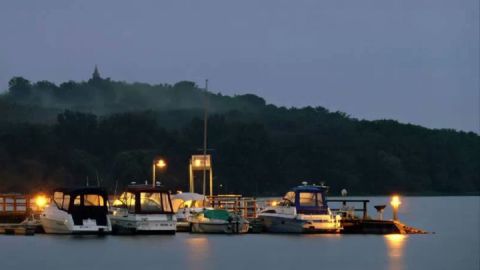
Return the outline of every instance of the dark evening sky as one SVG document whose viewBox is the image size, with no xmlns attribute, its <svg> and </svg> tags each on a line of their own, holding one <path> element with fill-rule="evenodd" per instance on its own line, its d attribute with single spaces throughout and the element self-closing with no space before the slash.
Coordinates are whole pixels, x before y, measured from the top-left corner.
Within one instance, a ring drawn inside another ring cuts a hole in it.
<svg viewBox="0 0 480 270">
<path fill-rule="evenodd" d="M 450 128 L 479 132 L 479 0 L 311 0 L 260 0 L 230 1 L 226 0 L 156 1 L 25 0 L 21 1 L 1 1 L 0 6 L 0 88 L 6 91 L 9 78 L 19 75 L 31 80 L 49 80 L 58 83 L 68 80 L 87 80 L 97 63 L 103 76 L 118 80 L 157 83 L 174 83 L 181 80 L 192 80 L 203 86 L 203 78 L 209 78 L 212 91 L 227 94 L 253 93 L 263 97 L 270 103 L 287 106 L 323 106 L 331 110 L 339 110 L 361 119 L 393 119 L 434 128 Z"/>
</svg>

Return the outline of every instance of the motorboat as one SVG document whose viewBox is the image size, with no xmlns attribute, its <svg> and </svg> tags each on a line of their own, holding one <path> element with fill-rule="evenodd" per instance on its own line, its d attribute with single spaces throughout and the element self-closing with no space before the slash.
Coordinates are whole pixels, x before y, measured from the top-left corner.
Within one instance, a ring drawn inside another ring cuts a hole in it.
<svg viewBox="0 0 480 270">
<path fill-rule="evenodd" d="M 111 232 L 111 224 L 108 215 L 108 195 L 105 189 L 98 187 L 83 187 L 81 188 L 62 188 L 54 190 L 53 195 L 53 199 L 40 215 L 40 222 L 45 232 L 53 234 L 99 234 Z"/>
<path fill-rule="evenodd" d="M 162 187 L 158 186 L 154 187 L 147 185 L 132 185 L 127 187 L 126 191 L 121 194 L 119 198 L 114 201 L 110 217 L 114 233 L 156 233 L 175 234 L 176 230 L 176 217 L 173 210 L 170 192 Z"/>
<path fill-rule="evenodd" d="M 191 232 L 194 233 L 217 233 L 228 234 L 243 233 L 247 233 L 249 229 L 249 222 L 244 218 L 239 215 L 229 212 L 223 209 L 207 209 L 203 211 L 194 215 L 190 218 Z"/>
<path fill-rule="evenodd" d="M 266 207 L 258 214 L 258 218 L 263 225 L 265 231 L 276 233 L 337 233 L 342 229 L 341 222 L 341 217 L 332 213 L 327 204 L 326 195 L 328 187 L 321 185 L 308 185 L 305 181 L 302 185 L 294 188 L 285 194 L 282 201 L 277 205 Z"/>
<path fill-rule="evenodd" d="M 177 218 L 177 231 L 181 231 L 183 232 L 190 231 L 190 221 L 191 217 L 208 209 L 212 210 L 213 208 L 209 207 L 207 196 L 196 193 L 188 192 L 183 192 L 172 195 L 173 208 Z"/>
</svg>

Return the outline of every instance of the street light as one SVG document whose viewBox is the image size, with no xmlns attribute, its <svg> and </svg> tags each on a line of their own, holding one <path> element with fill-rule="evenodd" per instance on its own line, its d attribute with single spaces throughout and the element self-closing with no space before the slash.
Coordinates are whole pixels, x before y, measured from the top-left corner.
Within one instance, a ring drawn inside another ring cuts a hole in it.
<svg viewBox="0 0 480 270">
<path fill-rule="evenodd" d="M 166 169 L 167 165 L 167 164 L 164 159 L 155 159 L 157 160 L 153 160 L 152 169 L 152 186 L 155 187 L 156 183 L 156 169 L 157 167 L 162 171 Z"/>
<path fill-rule="evenodd" d="M 400 202 L 399 196 L 395 195 L 394 195 L 391 200 L 390 203 L 393 209 L 393 220 L 396 221 L 398 220 L 398 209 L 401 204 L 401 200 Z"/>
</svg>

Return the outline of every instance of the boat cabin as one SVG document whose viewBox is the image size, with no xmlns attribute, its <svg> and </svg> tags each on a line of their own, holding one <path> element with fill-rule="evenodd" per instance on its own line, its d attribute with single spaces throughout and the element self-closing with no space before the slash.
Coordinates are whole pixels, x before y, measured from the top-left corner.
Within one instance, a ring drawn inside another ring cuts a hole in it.
<svg viewBox="0 0 480 270">
<path fill-rule="evenodd" d="M 295 206 L 298 214 L 328 214 L 328 207 L 326 199 L 326 193 L 329 188 L 325 186 L 307 185 L 303 185 L 294 188 L 290 191 L 286 193 L 281 204 L 285 206 Z"/>
<path fill-rule="evenodd" d="M 131 185 L 133 186 L 128 186 L 127 190 L 121 194 L 119 198 L 114 202 L 114 206 L 121 208 L 126 208 L 129 213 L 136 214 L 174 214 L 170 195 L 169 191 L 161 187 L 153 187 L 145 185 Z"/>
<path fill-rule="evenodd" d="M 108 194 L 104 188 L 96 187 L 85 187 L 81 188 L 63 188 L 55 189 L 53 193 L 53 202 L 57 207 L 59 209 L 67 212 L 71 215 L 75 225 L 83 225 L 83 220 L 89 219 L 96 220 L 98 226 L 107 226 L 108 202 Z"/>
</svg>

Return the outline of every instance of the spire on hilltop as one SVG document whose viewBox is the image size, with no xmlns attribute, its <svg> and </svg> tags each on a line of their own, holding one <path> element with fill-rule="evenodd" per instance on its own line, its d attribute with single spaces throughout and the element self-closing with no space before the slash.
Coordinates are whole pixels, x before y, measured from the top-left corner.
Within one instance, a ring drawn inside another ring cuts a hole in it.
<svg viewBox="0 0 480 270">
<path fill-rule="evenodd" d="M 97 81 L 102 79 L 98 70 L 98 68 L 96 64 L 95 67 L 94 71 L 92 75 L 92 79 L 93 81 Z"/>
</svg>

